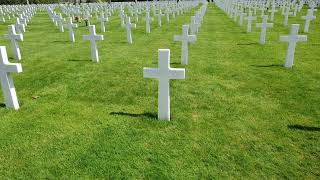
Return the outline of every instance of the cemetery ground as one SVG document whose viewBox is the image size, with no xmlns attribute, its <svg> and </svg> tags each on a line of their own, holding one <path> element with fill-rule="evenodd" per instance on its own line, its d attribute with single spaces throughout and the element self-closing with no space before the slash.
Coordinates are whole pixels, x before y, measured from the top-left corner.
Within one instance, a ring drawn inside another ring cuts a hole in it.
<svg viewBox="0 0 320 180">
<path fill-rule="evenodd" d="M 241 28 L 216 7 L 209 5 L 195 44 L 189 45 L 189 64 L 185 66 L 180 64 L 181 43 L 173 43 L 173 35 L 181 35 L 181 26 L 188 22 L 194 11 L 179 16 L 168 24 L 163 17 L 163 24 L 160 29 L 155 18 L 151 26 L 151 34 L 145 34 L 145 21 L 140 16 L 137 29 L 133 30 L 133 44 L 129 45 L 126 40 L 126 30 L 120 28 L 120 18 L 115 14 L 106 25 L 106 33 L 100 33 L 98 20 L 91 23 L 96 24 L 97 34 L 105 34 L 105 40 L 97 42 L 101 61 L 97 64 L 91 62 L 89 42 L 82 40 L 82 36 L 89 33 L 83 22 L 75 31 L 76 43 L 70 43 L 68 31 L 61 33 L 50 20 L 46 12 L 38 12 L 28 25 L 24 38 L 24 42 L 20 42 L 23 73 L 13 74 L 15 86 L 21 107 L 18 112 L 0 107 L 0 178 L 8 177 L 17 178 L 75 178 L 79 177 L 96 178 L 134 178 L 185 179 L 220 177 L 245 177 L 316 178 L 320 176 L 320 95 L 320 39 L 319 20 L 311 23 L 307 43 L 298 43 L 295 56 L 295 65 L 293 69 L 282 68 L 286 56 L 287 43 L 279 42 L 279 36 L 288 34 L 291 26 L 283 27 L 283 18 L 278 12 L 275 18 L 274 28 L 269 29 L 265 45 L 258 44 L 260 32 L 253 24 L 252 33 L 246 34 L 245 25 Z M 157 48 L 169 48 L 171 52 L 171 67 L 186 68 L 186 80 L 171 80 L 171 121 L 157 121 L 157 79 L 143 79 L 143 67 L 157 67 Z M 12 21 L 0 25 L 0 45 L 6 45 L 10 61 L 14 62 L 9 44 L 3 37 Z M 299 19 L 301 14 L 306 14 L 306 8 L 298 16 L 289 18 L 289 23 L 299 23 L 301 35 L 304 21 Z M 320 17 L 319 9 L 314 15 Z"/>
</svg>

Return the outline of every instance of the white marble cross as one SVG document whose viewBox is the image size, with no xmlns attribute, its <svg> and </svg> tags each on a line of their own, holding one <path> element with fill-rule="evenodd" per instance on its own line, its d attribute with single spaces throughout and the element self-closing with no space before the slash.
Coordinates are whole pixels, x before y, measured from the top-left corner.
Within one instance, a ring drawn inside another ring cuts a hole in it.
<svg viewBox="0 0 320 180">
<path fill-rule="evenodd" d="M 250 11 L 249 10 L 249 15 L 245 18 L 247 21 L 247 33 L 251 32 L 252 26 L 252 21 L 256 20 L 257 18 L 254 16 L 252 16 L 252 12 Z"/>
<path fill-rule="evenodd" d="M 98 63 L 99 62 L 98 49 L 95 41 L 101 40 L 100 41 L 104 39 L 104 36 L 102 35 L 97 35 L 96 36 L 95 25 L 90 25 L 89 28 L 89 35 L 84 35 L 83 38 L 85 40 L 90 41 L 91 49 L 91 53 L 92 61 L 96 63 Z"/>
<path fill-rule="evenodd" d="M 299 24 L 292 24 L 291 26 L 291 30 L 289 35 L 287 36 L 280 36 L 280 41 L 283 42 L 288 42 L 289 44 L 287 51 L 286 60 L 285 65 L 283 65 L 287 68 L 291 68 L 293 66 L 294 56 L 295 49 L 297 41 L 298 42 L 306 42 L 307 40 L 307 36 L 305 35 L 298 35 L 299 28 Z"/>
<path fill-rule="evenodd" d="M 185 79 L 185 69 L 177 68 L 171 68 L 170 65 L 170 49 L 159 49 L 158 52 L 158 63 L 159 67 L 157 68 L 144 68 L 144 78 L 157 78 L 159 82 L 158 87 L 158 119 L 161 120 L 170 120 L 170 88 L 169 83 L 170 79 Z"/>
<path fill-rule="evenodd" d="M 73 42 L 75 42 L 75 38 L 73 28 L 77 28 L 78 26 L 77 24 L 73 24 L 72 21 L 72 17 L 68 17 L 67 20 L 67 24 L 65 26 L 68 28 L 69 32 L 70 41 Z"/>
<path fill-rule="evenodd" d="M 162 24 L 161 20 L 163 15 L 164 16 L 164 14 L 162 14 L 161 9 L 159 9 L 158 18 L 158 25 L 160 28 Z"/>
<path fill-rule="evenodd" d="M 194 43 L 196 40 L 196 35 L 188 35 L 189 25 L 183 25 L 182 28 L 182 35 L 179 36 L 175 35 L 174 37 L 174 41 L 178 41 L 182 42 L 181 53 L 181 64 L 186 65 L 187 65 L 188 61 L 188 44 L 189 42 Z"/>
<path fill-rule="evenodd" d="M 285 27 L 286 26 L 288 25 L 288 17 L 294 14 L 292 13 L 294 12 L 290 12 L 290 7 L 286 7 L 286 9 L 284 13 L 283 12 L 284 19 L 283 23 Z"/>
<path fill-rule="evenodd" d="M 59 28 L 60 32 L 64 32 L 63 22 L 63 18 L 61 12 L 58 17 L 59 17 L 58 20 Z"/>
<path fill-rule="evenodd" d="M 22 41 L 23 41 L 23 35 L 21 34 L 16 34 L 15 27 L 14 25 L 9 25 L 8 28 L 8 34 L 5 34 L 5 39 L 6 39 L 10 40 L 13 53 L 14 57 L 14 59 L 18 60 L 22 60 L 21 59 L 20 49 L 18 45 L 17 40 Z"/>
<path fill-rule="evenodd" d="M 275 0 L 273 0 L 272 7 L 272 9 L 268 11 L 271 12 L 271 21 L 274 21 L 274 16 L 275 12 L 278 12 L 278 10 L 276 10 Z"/>
<path fill-rule="evenodd" d="M 135 28 L 136 28 L 136 24 L 132 24 L 130 21 L 130 17 L 128 15 L 126 19 L 126 24 L 127 36 L 127 40 L 129 44 L 132 44 L 132 36 L 131 32 L 132 30 L 130 29 Z"/>
<path fill-rule="evenodd" d="M 196 17 L 195 16 L 191 16 L 190 25 L 190 33 L 191 35 L 195 35 L 198 31 L 198 24 L 197 26 L 198 23 L 196 21 Z"/>
<path fill-rule="evenodd" d="M 22 72 L 22 68 L 21 64 L 15 63 L 9 63 L 5 46 L 0 46 L 0 80 L 6 107 L 11 108 L 17 110 L 19 109 L 19 105 L 14 85 L 13 80 L 10 73 L 15 72 L 19 73 Z"/>
<path fill-rule="evenodd" d="M 146 11 L 146 33 L 150 33 L 150 20 L 151 20 L 150 16 L 149 11 Z"/>
<path fill-rule="evenodd" d="M 308 9 L 307 14 L 306 16 L 302 16 L 301 19 L 305 20 L 304 29 L 304 33 L 308 33 L 309 29 L 310 22 L 315 19 L 316 19 L 316 16 L 313 15 L 313 11 L 312 9 Z"/>
<path fill-rule="evenodd" d="M 100 22 L 100 30 L 103 34 L 105 31 L 105 24 L 104 23 L 106 20 L 104 13 L 105 12 L 101 12 L 100 19 L 99 18 Z"/>
<path fill-rule="evenodd" d="M 240 16 L 239 21 L 239 25 L 242 26 L 243 24 L 243 20 L 247 14 L 244 12 L 239 12 L 239 18 Z"/>
<path fill-rule="evenodd" d="M 125 14 L 123 10 L 119 12 L 121 13 L 119 14 L 121 21 L 121 27 L 124 27 L 125 25 Z"/>
<path fill-rule="evenodd" d="M 16 19 L 15 28 L 17 32 L 17 33 L 21 34 L 21 33 L 25 32 L 25 28 L 24 24 L 20 24 L 20 21 L 18 17 Z"/>
<path fill-rule="evenodd" d="M 273 27 L 273 23 L 267 23 L 268 19 L 268 17 L 269 16 L 265 15 L 263 16 L 262 17 L 262 23 L 258 23 L 257 22 L 256 27 L 261 28 L 261 31 L 259 43 L 261 44 L 265 44 L 265 39 L 267 31 L 267 28 L 271 28 Z"/>
</svg>

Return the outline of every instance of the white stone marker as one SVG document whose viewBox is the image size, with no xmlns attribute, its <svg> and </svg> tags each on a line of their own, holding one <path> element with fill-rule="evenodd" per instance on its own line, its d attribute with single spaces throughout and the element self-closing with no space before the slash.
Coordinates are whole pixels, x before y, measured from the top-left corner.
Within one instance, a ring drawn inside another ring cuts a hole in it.
<svg viewBox="0 0 320 180">
<path fill-rule="evenodd" d="M 21 34 L 16 34 L 15 27 L 14 25 L 9 25 L 8 28 L 8 34 L 5 34 L 5 39 L 7 39 L 11 41 L 11 45 L 14 57 L 14 59 L 18 60 L 22 60 L 21 59 L 20 49 L 17 42 L 16 41 L 16 40 L 23 41 L 23 35 Z"/>
<path fill-rule="evenodd" d="M 164 16 L 164 13 L 163 15 L 161 10 L 161 9 L 159 9 L 158 18 L 158 26 L 161 27 L 162 25 L 162 21 L 161 23 L 162 16 Z"/>
<path fill-rule="evenodd" d="M 271 12 L 271 21 L 274 21 L 274 16 L 275 12 L 278 12 L 278 10 L 276 10 L 275 0 L 273 0 L 272 5 L 272 9 L 268 11 Z"/>
<path fill-rule="evenodd" d="M 25 28 L 24 24 L 20 24 L 20 21 L 18 17 L 17 16 L 15 26 L 16 32 L 20 34 L 24 32 L 25 32 Z"/>
<path fill-rule="evenodd" d="M 257 22 L 256 27 L 261 28 L 261 31 L 259 43 L 261 44 L 265 44 L 265 39 L 267 31 L 267 28 L 271 28 L 273 27 L 273 23 L 267 23 L 268 19 L 268 17 L 269 16 L 265 15 L 263 16 L 262 17 L 262 23 L 258 23 Z"/>
<path fill-rule="evenodd" d="M 295 49 L 297 41 L 298 42 L 303 42 L 307 41 L 307 36 L 305 35 L 298 35 L 299 25 L 300 24 L 292 24 L 290 34 L 287 36 L 280 36 L 280 41 L 283 42 L 288 42 L 289 44 L 287 51 L 286 60 L 285 65 L 283 65 L 287 68 L 291 68 L 293 66 L 294 56 Z"/>
<path fill-rule="evenodd" d="M 196 35 L 188 35 L 189 25 L 183 25 L 182 28 L 182 35 L 179 36 L 175 35 L 174 37 L 174 41 L 178 41 L 182 42 L 181 53 L 181 64 L 186 65 L 187 65 L 188 61 L 188 44 L 189 42 L 194 43 L 196 40 Z"/>
<path fill-rule="evenodd" d="M 159 49 L 158 52 L 158 63 L 159 67 L 157 68 L 144 68 L 144 78 L 156 78 L 159 80 L 158 87 L 158 119 L 161 120 L 170 120 L 170 105 L 169 80 L 172 79 L 185 79 L 185 69 L 183 69 L 179 68 L 179 69 L 170 67 L 170 49 Z"/>
<path fill-rule="evenodd" d="M 22 72 L 22 68 L 21 64 L 15 63 L 9 63 L 5 46 L 0 46 L 0 77 L 1 85 L 5 102 L 7 108 L 12 108 L 16 110 L 20 109 L 19 108 L 19 105 L 15 89 L 13 82 L 13 80 L 10 74 L 11 72 L 15 72 L 19 73 Z"/>
<path fill-rule="evenodd" d="M 191 16 L 190 25 L 190 33 L 191 35 L 195 35 L 198 31 L 198 27 L 197 29 L 198 26 L 196 21 L 196 17 L 195 16 Z"/>
<path fill-rule="evenodd" d="M 283 23 L 285 27 L 286 26 L 288 25 L 288 18 L 290 14 L 290 16 L 293 15 L 293 12 L 290 12 L 290 7 L 287 7 L 285 12 L 283 13 L 284 19 Z"/>
<path fill-rule="evenodd" d="M 252 16 L 252 12 L 250 11 L 248 16 L 245 18 L 247 21 L 247 33 L 251 32 L 252 26 L 252 21 L 256 20 L 257 18 L 254 16 Z"/>
<path fill-rule="evenodd" d="M 146 33 L 150 33 L 150 16 L 149 11 L 146 11 Z"/>
<path fill-rule="evenodd" d="M 100 30 L 103 34 L 105 31 L 105 24 L 103 23 L 107 20 L 106 19 L 104 15 L 104 12 L 101 12 L 100 19 Z"/>
<path fill-rule="evenodd" d="M 136 24 L 132 24 L 130 21 L 130 17 L 128 15 L 126 19 L 126 24 L 127 36 L 127 40 L 129 44 L 132 44 L 132 37 L 131 30 L 132 28 L 136 28 Z"/>
<path fill-rule="evenodd" d="M 98 49 L 95 41 L 101 40 L 100 41 L 104 39 L 104 36 L 102 35 L 96 35 L 95 26 L 96 25 L 90 25 L 89 28 L 89 35 L 85 35 L 84 34 L 83 39 L 86 40 L 90 41 L 91 49 L 91 53 L 92 61 L 96 63 L 98 63 L 99 62 Z"/>
<path fill-rule="evenodd" d="M 70 41 L 73 42 L 75 42 L 75 38 L 73 28 L 77 28 L 78 26 L 77 24 L 73 24 L 72 21 L 72 17 L 68 17 L 66 27 L 68 28 L 69 32 Z"/>
<path fill-rule="evenodd" d="M 242 26 L 243 24 L 243 20 L 247 14 L 244 12 L 239 12 L 239 18 L 240 16 L 239 21 L 239 25 Z"/>
<path fill-rule="evenodd" d="M 308 9 L 307 14 L 306 16 L 302 16 L 301 19 L 305 20 L 304 29 L 304 33 L 308 33 L 309 29 L 310 21 L 314 20 L 315 18 L 316 20 L 316 16 L 313 16 L 313 11 L 312 9 Z"/>
<path fill-rule="evenodd" d="M 64 32 L 63 22 L 63 18 L 61 13 L 60 12 L 58 20 L 59 26 L 59 28 L 60 32 Z"/>
</svg>

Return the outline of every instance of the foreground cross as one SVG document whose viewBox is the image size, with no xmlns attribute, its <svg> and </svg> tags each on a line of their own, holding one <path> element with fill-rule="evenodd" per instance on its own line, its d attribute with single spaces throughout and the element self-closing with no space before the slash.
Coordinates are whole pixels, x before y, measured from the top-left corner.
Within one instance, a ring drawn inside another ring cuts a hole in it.
<svg viewBox="0 0 320 180">
<path fill-rule="evenodd" d="M 84 34 L 83 39 L 86 40 L 90 41 L 91 49 L 91 53 L 92 61 L 96 63 L 100 62 L 99 61 L 98 51 L 97 46 L 95 41 L 101 40 L 100 41 L 104 39 L 103 37 L 105 36 L 101 35 L 96 35 L 95 26 L 96 25 L 90 25 L 89 28 L 89 35 L 85 35 Z"/>
<path fill-rule="evenodd" d="M 14 59 L 18 60 L 22 60 L 21 59 L 20 49 L 17 42 L 16 41 L 16 40 L 23 41 L 23 35 L 21 34 L 16 34 L 15 27 L 14 25 L 9 25 L 8 28 L 8 34 L 5 34 L 5 39 L 7 39 L 11 41 L 11 45 L 14 57 Z"/>
<path fill-rule="evenodd" d="M 182 42 L 181 53 L 181 64 L 186 65 L 187 65 L 188 61 L 188 42 L 194 43 L 196 40 L 196 35 L 188 35 L 189 25 L 183 25 L 182 28 L 182 35 L 179 36 L 175 35 L 174 37 L 174 41 L 178 41 Z"/>
<path fill-rule="evenodd" d="M 19 109 L 19 105 L 15 89 L 13 82 L 13 80 L 10 74 L 11 72 L 15 72 L 19 73 L 23 71 L 22 70 L 21 64 L 13 63 L 9 63 L 5 46 L 0 46 L 0 80 L 6 107 L 11 108 L 17 110 Z"/>
<path fill-rule="evenodd" d="M 170 67 L 170 49 L 159 49 L 158 52 L 158 63 L 159 67 L 157 68 L 144 68 L 144 78 L 156 78 L 159 80 L 158 87 L 158 119 L 161 120 L 170 120 L 170 105 L 169 80 L 172 79 L 185 79 L 185 69 L 181 69 L 173 68 Z"/>
<path fill-rule="evenodd" d="M 299 25 L 300 24 L 292 24 L 290 34 L 287 36 L 280 36 L 280 41 L 284 42 L 288 42 L 289 44 L 287 51 L 286 60 L 285 65 L 283 65 L 287 68 L 291 68 L 293 66 L 294 56 L 295 49 L 297 41 L 298 42 L 303 42 L 307 41 L 307 36 L 305 35 L 298 35 Z"/>
<path fill-rule="evenodd" d="M 273 27 L 273 23 L 267 23 L 268 19 L 268 17 L 269 16 L 265 15 L 263 16 L 262 17 L 262 23 L 258 23 L 257 22 L 256 27 L 261 28 L 261 31 L 259 43 L 261 44 L 265 44 L 265 39 L 267 31 L 267 28 L 269 28 Z"/>
</svg>

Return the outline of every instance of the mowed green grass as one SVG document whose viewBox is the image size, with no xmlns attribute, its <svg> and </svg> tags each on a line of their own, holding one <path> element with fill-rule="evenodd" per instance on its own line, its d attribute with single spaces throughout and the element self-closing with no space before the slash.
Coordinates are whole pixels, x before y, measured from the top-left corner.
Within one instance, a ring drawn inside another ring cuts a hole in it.
<svg viewBox="0 0 320 180">
<path fill-rule="evenodd" d="M 141 17 L 136 30 L 133 30 L 133 45 L 127 44 L 125 29 L 120 29 L 120 19 L 117 12 L 106 25 L 105 40 L 98 42 L 100 61 L 97 65 L 91 62 L 89 43 L 82 40 L 82 36 L 89 33 L 83 22 L 76 31 L 76 43 L 69 42 L 68 32 L 62 33 L 53 24 L 45 12 L 38 12 L 28 26 L 21 46 L 23 73 L 13 75 L 21 109 L 17 111 L 0 108 L 0 178 L 20 178 L 24 179 L 57 178 L 67 179 L 89 178 L 186 179 L 222 177 L 247 178 L 296 178 L 317 179 L 320 175 L 320 95 L 320 30 L 319 19 L 311 23 L 307 43 L 299 43 L 296 48 L 295 65 L 293 69 L 286 69 L 281 66 L 284 62 L 287 44 L 279 41 L 279 35 L 287 35 L 290 28 L 282 25 L 282 17 L 279 12 L 275 19 L 275 27 L 268 30 L 266 45 L 259 45 L 259 29 L 253 28 L 253 33 L 247 34 L 244 27 L 240 27 L 215 6 L 209 5 L 195 44 L 189 46 L 189 64 L 185 66 L 180 65 L 180 43 L 173 43 L 173 35 L 181 34 L 181 26 L 187 23 L 197 8 L 172 20 L 168 25 L 163 17 L 163 27 L 157 27 L 157 19 L 152 23 L 151 34 L 145 34 L 145 22 Z M 158 48 L 169 48 L 171 52 L 171 67 L 186 68 L 186 80 L 172 80 L 170 84 L 172 122 L 157 121 L 157 79 L 143 79 L 143 67 L 157 67 L 157 52 Z M 289 18 L 289 23 L 300 23 L 303 28 L 303 22 L 299 16 L 307 14 L 305 9 L 298 16 Z M 0 45 L 6 45 L 11 62 L 14 62 L 8 42 L 1 36 Z M 0 25 L 0 35 L 5 34 L 9 22 Z M 99 35 L 99 21 L 94 20 Z M 320 10 L 314 14 L 320 18 Z"/>
</svg>

